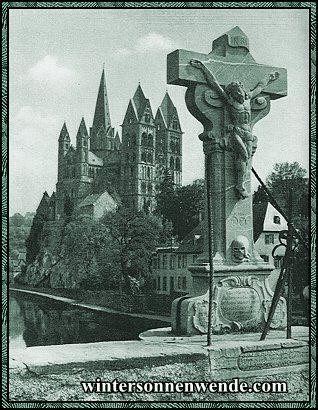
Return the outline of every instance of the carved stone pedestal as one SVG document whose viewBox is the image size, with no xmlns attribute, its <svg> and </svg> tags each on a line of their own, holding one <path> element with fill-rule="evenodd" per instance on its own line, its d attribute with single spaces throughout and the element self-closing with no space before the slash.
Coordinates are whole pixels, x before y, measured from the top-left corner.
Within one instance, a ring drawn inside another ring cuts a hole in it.
<svg viewBox="0 0 318 410">
<path fill-rule="evenodd" d="M 272 269 L 271 265 L 267 267 L 246 265 L 248 266 L 226 266 L 216 267 L 214 277 L 213 312 L 213 333 L 218 334 L 234 332 L 254 332 L 262 330 L 267 319 L 272 300 L 273 294 L 268 282 L 268 277 Z M 172 303 L 172 333 L 179 335 L 207 334 L 208 326 L 208 314 L 209 304 L 208 283 L 209 279 L 208 272 L 200 273 L 199 266 L 191 266 L 190 270 L 193 276 L 193 294 L 177 299 Z M 281 298 L 271 324 L 271 329 L 284 329 L 286 325 L 286 299 Z"/>
</svg>

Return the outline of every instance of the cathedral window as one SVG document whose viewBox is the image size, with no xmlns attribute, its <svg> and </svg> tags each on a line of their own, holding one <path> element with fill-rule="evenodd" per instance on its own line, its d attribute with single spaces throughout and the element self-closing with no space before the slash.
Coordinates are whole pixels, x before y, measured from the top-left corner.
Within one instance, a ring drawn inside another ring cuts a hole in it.
<svg viewBox="0 0 318 410">
<path fill-rule="evenodd" d="M 152 163 L 153 161 L 153 157 L 152 153 L 148 153 L 148 157 L 147 160 L 148 158 L 148 163 Z"/>
<path fill-rule="evenodd" d="M 147 167 L 147 178 L 150 179 L 150 167 Z"/>
<path fill-rule="evenodd" d="M 132 161 L 135 162 L 136 160 L 136 155 L 134 152 L 132 155 Z"/>
<path fill-rule="evenodd" d="M 152 194 L 153 189 L 152 184 L 148 184 L 148 193 L 151 194 Z"/>
<path fill-rule="evenodd" d="M 130 176 L 133 177 L 134 175 L 134 168 L 132 167 L 130 167 Z"/>
<path fill-rule="evenodd" d="M 175 142 L 172 140 L 170 144 L 170 148 L 171 152 L 175 152 Z"/>
<path fill-rule="evenodd" d="M 150 123 L 151 117 L 149 113 L 146 113 L 145 116 L 145 121 L 146 123 Z"/>
<path fill-rule="evenodd" d="M 179 129 L 178 128 L 178 121 L 175 119 L 173 119 L 172 128 L 175 130 Z"/>
<path fill-rule="evenodd" d="M 69 148 L 69 144 L 65 144 L 65 149 L 68 149 Z"/>
<path fill-rule="evenodd" d="M 174 169 L 175 163 L 174 164 L 174 159 L 172 156 L 170 159 L 170 168 L 173 169 Z"/>
<path fill-rule="evenodd" d="M 178 140 L 175 145 L 175 152 L 178 154 L 180 154 L 180 144 Z"/>
<path fill-rule="evenodd" d="M 128 123 L 131 124 L 133 123 L 133 118 L 129 118 Z"/>
<path fill-rule="evenodd" d="M 143 152 L 141 154 L 141 160 L 142 162 L 146 162 L 146 154 L 147 153 Z"/>
<path fill-rule="evenodd" d="M 178 172 L 179 170 L 180 172 L 181 168 L 180 158 L 176 158 L 175 167 Z"/>
<path fill-rule="evenodd" d="M 152 134 L 148 134 L 148 145 L 149 147 L 153 147 L 153 138 Z"/>
<path fill-rule="evenodd" d="M 136 145 L 136 134 L 133 134 L 131 137 L 131 143 L 132 145 Z"/>
<path fill-rule="evenodd" d="M 161 124 L 157 124 L 157 129 L 158 131 L 161 130 Z"/>
<path fill-rule="evenodd" d="M 163 289 L 161 290 L 166 291 L 167 291 L 167 278 L 165 275 L 163 278 Z"/>
<path fill-rule="evenodd" d="M 127 152 L 126 157 L 126 161 L 129 162 L 129 154 Z"/>
<path fill-rule="evenodd" d="M 147 183 L 143 182 L 141 184 L 141 189 L 142 193 L 146 193 L 146 184 Z"/>
<path fill-rule="evenodd" d="M 144 133 L 142 133 L 141 143 L 143 146 L 147 146 L 147 135 L 144 131 Z"/>
</svg>

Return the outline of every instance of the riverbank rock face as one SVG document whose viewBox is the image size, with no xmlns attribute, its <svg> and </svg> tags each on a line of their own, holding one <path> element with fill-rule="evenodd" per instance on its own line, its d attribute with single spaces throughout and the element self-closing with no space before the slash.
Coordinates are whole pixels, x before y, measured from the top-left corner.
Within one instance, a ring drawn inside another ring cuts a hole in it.
<svg viewBox="0 0 318 410">
<path fill-rule="evenodd" d="M 52 277 L 51 279 L 52 273 L 52 267 L 55 266 L 58 260 L 57 256 L 53 255 L 50 252 L 46 251 L 39 254 L 33 263 L 27 266 L 25 273 L 20 276 L 18 280 L 21 283 L 27 284 L 33 286 L 51 287 Z"/>
</svg>

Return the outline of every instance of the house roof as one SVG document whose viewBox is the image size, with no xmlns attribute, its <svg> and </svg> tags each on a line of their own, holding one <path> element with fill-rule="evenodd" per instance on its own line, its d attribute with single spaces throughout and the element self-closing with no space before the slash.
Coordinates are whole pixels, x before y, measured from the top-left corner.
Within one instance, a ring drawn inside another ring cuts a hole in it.
<svg viewBox="0 0 318 410">
<path fill-rule="evenodd" d="M 202 253 L 203 251 L 203 221 L 201 221 L 182 241 L 176 253 Z"/>
<path fill-rule="evenodd" d="M 253 204 L 253 220 L 254 242 L 256 242 L 262 232 L 279 232 L 283 230 L 287 229 L 287 222 L 283 216 L 279 212 L 270 202 L 265 203 Z M 276 223 L 275 221 L 275 217 L 279 217 Z"/>
<path fill-rule="evenodd" d="M 259 203 L 253 205 L 253 227 L 254 243 L 258 239 L 260 235 L 263 231 L 264 221 L 268 204 L 269 203 Z"/>
<path fill-rule="evenodd" d="M 103 193 L 98 193 L 100 194 L 91 194 L 86 197 L 79 205 L 79 207 L 84 207 L 92 205 L 95 205 L 96 201 L 101 197 Z"/>
</svg>

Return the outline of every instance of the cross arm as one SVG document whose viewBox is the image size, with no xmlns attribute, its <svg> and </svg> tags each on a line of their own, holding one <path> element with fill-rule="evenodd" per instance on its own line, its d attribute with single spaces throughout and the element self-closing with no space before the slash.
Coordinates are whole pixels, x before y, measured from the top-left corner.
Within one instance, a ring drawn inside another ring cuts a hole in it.
<svg viewBox="0 0 318 410">
<path fill-rule="evenodd" d="M 287 95 L 287 70 L 284 68 L 279 68 L 256 63 L 255 61 L 240 61 L 228 59 L 218 55 L 198 53 L 186 50 L 177 50 L 167 55 L 167 80 L 168 84 L 174 84 L 188 87 L 192 84 L 201 83 L 207 83 L 206 78 L 201 71 L 190 65 L 190 59 L 196 59 L 202 61 L 205 65 L 213 74 L 216 80 L 220 85 L 225 86 L 234 81 L 241 81 L 244 85 L 247 91 L 253 90 L 261 80 L 267 76 L 272 72 L 278 72 L 278 78 L 274 81 L 267 84 L 263 90 L 266 93 L 270 94 L 271 99 L 275 99 L 283 97 Z"/>
</svg>

